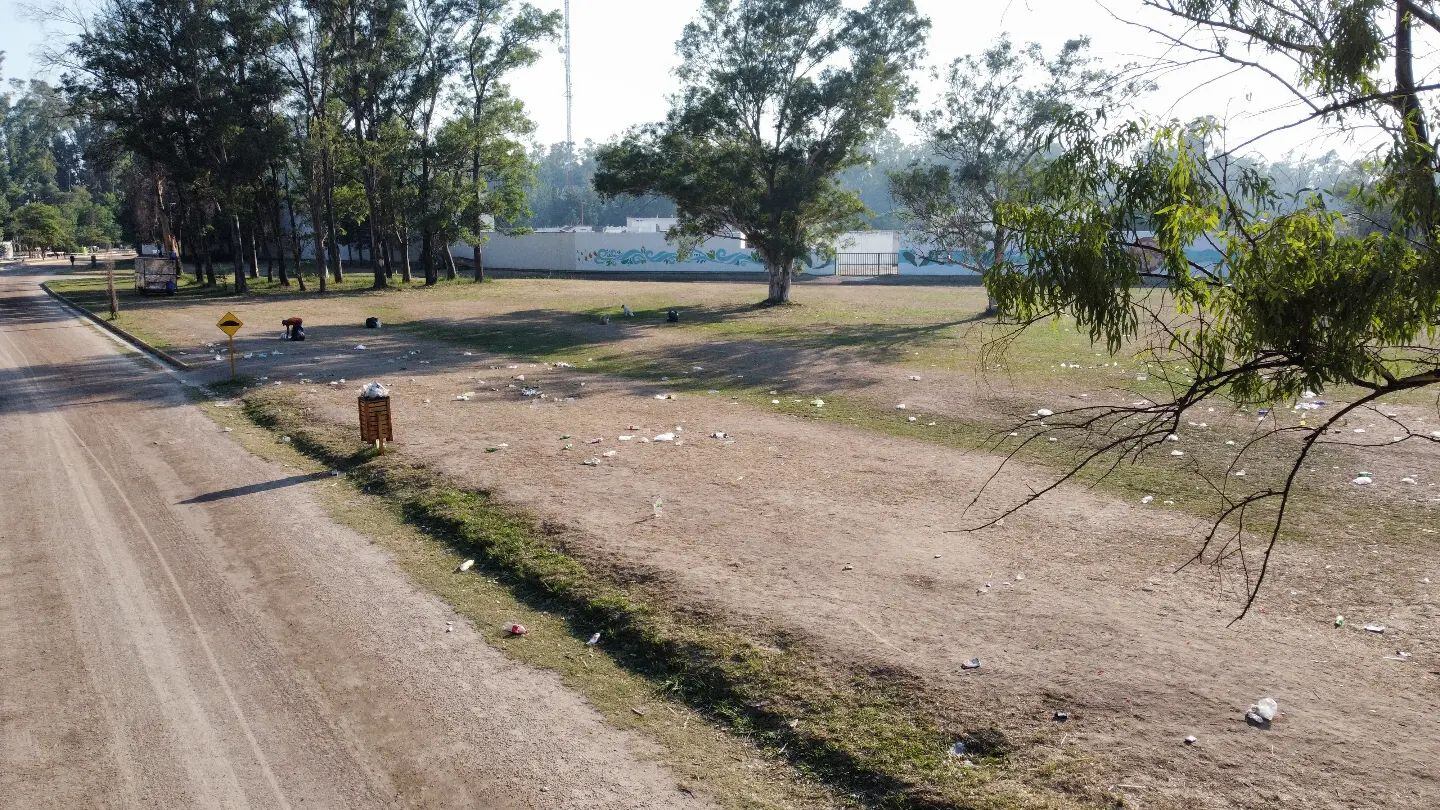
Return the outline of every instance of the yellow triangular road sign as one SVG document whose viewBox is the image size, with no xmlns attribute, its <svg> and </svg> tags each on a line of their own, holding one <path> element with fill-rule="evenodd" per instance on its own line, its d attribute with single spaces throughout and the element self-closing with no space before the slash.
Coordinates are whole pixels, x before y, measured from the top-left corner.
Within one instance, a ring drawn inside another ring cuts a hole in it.
<svg viewBox="0 0 1440 810">
<path fill-rule="evenodd" d="M 232 338 L 244 324 L 233 312 L 227 311 L 216 324 L 218 328 Z"/>
</svg>

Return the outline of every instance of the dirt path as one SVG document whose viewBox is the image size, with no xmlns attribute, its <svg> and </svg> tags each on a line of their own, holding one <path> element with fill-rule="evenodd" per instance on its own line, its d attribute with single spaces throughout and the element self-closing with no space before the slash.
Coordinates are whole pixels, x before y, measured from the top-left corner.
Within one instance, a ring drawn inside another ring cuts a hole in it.
<svg viewBox="0 0 1440 810">
<path fill-rule="evenodd" d="M 0 467 L 5 519 L 0 524 L 0 806 L 287 807 L 291 806 L 682 807 L 702 804 L 680 791 L 647 742 L 611 728 L 553 676 L 511 663 L 462 623 L 435 598 L 418 592 L 368 540 L 329 521 L 308 491 L 327 482 L 253 458 L 192 407 L 170 376 L 117 352 L 115 345 L 44 297 L 33 279 L 8 272 L 0 282 L 0 416 L 10 461 Z"/>
</svg>

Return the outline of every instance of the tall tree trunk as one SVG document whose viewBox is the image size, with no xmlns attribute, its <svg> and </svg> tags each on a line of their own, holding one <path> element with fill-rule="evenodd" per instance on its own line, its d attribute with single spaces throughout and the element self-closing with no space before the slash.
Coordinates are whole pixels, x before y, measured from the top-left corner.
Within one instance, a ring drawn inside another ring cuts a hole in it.
<svg viewBox="0 0 1440 810">
<path fill-rule="evenodd" d="M 446 281 L 452 281 L 457 278 L 458 273 L 450 243 L 447 239 L 444 244 L 443 248 L 446 261 Z"/>
<path fill-rule="evenodd" d="M 201 253 L 203 245 L 203 238 L 197 229 L 192 228 L 191 238 L 187 240 L 189 244 L 188 249 L 191 265 L 194 271 L 196 285 L 204 286 L 204 265 Z"/>
<path fill-rule="evenodd" d="M 421 256 L 422 266 L 426 287 L 438 283 L 438 275 L 434 260 L 433 233 L 426 227 L 421 230 Z"/>
<path fill-rule="evenodd" d="M 290 230 L 288 240 L 291 247 L 297 281 L 300 291 L 306 291 L 303 266 L 303 254 L 300 235 L 297 225 L 293 198 L 287 192 L 285 201 Z"/>
<path fill-rule="evenodd" d="M 238 214 L 232 214 L 230 218 L 231 222 L 231 245 L 233 275 L 232 280 L 234 291 L 238 294 L 248 292 L 248 274 L 245 259 L 244 235 Z"/>
<path fill-rule="evenodd" d="M 992 273 L 1000 271 L 1005 263 L 1008 238 L 1008 234 L 1005 228 L 997 226 L 993 237 L 992 246 L 991 269 Z M 986 287 L 986 297 L 987 301 L 985 315 L 995 315 L 998 311 L 998 304 L 989 290 L 988 279 L 981 279 Z"/>
<path fill-rule="evenodd" d="M 393 278 L 394 272 L 392 261 L 392 254 L 393 248 L 392 244 L 388 238 L 381 238 L 378 245 L 380 252 L 381 261 L 383 262 L 383 271 L 387 279 Z"/>
<path fill-rule="evenodd" d="M 312 223 L 312 227 L 314 246 L 314 261 L 318 278 L 319 292 L 324 293 L 327 289 L 327 279 L 329 271 L 326 256 L 326 247 L 323 226 L 318 223 Z"/>
<path fill-rule="evenodd" d="M 411 234 L 408 226 L 401 229 L 401 242 L 400 246 L 402 266 L 402 281 L 408 284 L 413 282 L 413 273 L 410 244 Z"/>
<path fill-rule="evenodd" d="M 793 277 L 793 262 L 787 262 L 768 264 L 769 281 L 768 296 L 765 303 L 774 305 L 789 303 L 791 285 Z"/>
<path fill-rule="evenodd" d="M 275 259 L 273 249 L 273 241 L 267 237 L 268 226 L 257 224 L 252 234 L 257 249 L 263 250 L 263 257 L 265 264 L 265 275 L 267 283 L 273 283 L 275 279 Z"/>
<path fill-rule="evenodd" d="M 278 172 L 272 164 L 271 171 L 272 187 L 275 193 L 272 199 L 271 214 L 271 225 L 274 239 L 273 246 L 276 256 L 280 286 L 285 287 L 289 286 L 286 263 L 286 240 L 282 222 L 280 185 Z"/>
<path fill-rule="evenodd" d="M 324 159 L 324 222 L 330 253 L 334 281 L 338 283 L 344 281 L 343 266 L 336 222 L 334 202 L 334 182 L 332 161 L 327 149 Z"/>
<path fill-rule="evenodd" d="M 202 247 L 203 253 L 203 260 L 205 272 L 206 285 L 212 287 L 217 285 L 216 275 L 213 260 L 213 237 L 208 235 L 204 238 Z"/>
<path fill-rule="evenodd" d="M 476 216 L 473 226 L 477 239 L 472 245 L 473 279 L 476 284 L 484 280 L 481 240 L 479 235 L 483 233 L 484 215 L 479 204 L 483 196 L 483 187 L 481 182 L 480 151 L 478 143 L 471 153 L 471 177 L 477 197 Z M 482 114 L 482 93 L 477 89 L 475 93 L 475 103 L 472 120 L 472 125 L 478 128 Z"/>
<path fill-rule="evenodd" d="M 256 228 L 252 222 L 252 226 L 248 230 L 248 239 L 246 242 L 246 251 L 245 256 L 250 278 L 255 280 L 259 280 L 259 269 L 258 252 L 259 235 Z"/>
</svg>

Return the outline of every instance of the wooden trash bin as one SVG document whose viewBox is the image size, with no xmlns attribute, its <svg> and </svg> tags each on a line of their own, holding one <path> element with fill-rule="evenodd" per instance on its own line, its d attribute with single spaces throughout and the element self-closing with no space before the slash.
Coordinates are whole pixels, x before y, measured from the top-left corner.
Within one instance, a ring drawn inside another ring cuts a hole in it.
<svg viewBox="0 0 1440 810">
<path fill-rule="evenodd" d="M 362 440 L 373 445 L 382 452 L 386 441 L 393 441 L 393 434 L 391 418 L 390 396 L 376 398 L 358 398 L 358 405 L 361 436 Z"/>
</svg>

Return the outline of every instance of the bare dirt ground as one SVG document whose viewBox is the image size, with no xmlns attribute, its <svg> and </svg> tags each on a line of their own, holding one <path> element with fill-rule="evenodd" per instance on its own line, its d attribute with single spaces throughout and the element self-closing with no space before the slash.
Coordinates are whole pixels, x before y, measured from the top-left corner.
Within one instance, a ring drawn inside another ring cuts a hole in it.
<svg viewBox="0 0 1440 810">
<path fill-rule="evenodd" d="M 707 804 L 681 791 L 646 740 L 614 729 L 552 675 L 513 663 L 433 596 L 419 592 L 367 538 L 333 524 L 310 493 L 329 481 L 259 460 L 232 442 L 193 406 L 173 378 L 133 358 L 39 293 L 36 279 L 8 271 L 0 280 L 0 415 L 10 455 L 0 475 L 5 505 L 0 544 L 0 804 L 9 808 L 108 806 L 147 807 L 675 807 Z"/>
<path fill-rule="evenodd" d="M 1374 488 L 1357 495 L 1345 483 L 1371 456 L 1341 447 L 1317 463 L 1308 494 L 1328 511 L 1300 523 L 1308 540 L 1284 545 L 1257 613 L 1231 627 L 1244 586 L 1234 568 L 1173 571 L 1190 557 L 1209 524 L 1181 510 L 1103 492 L 1067 486 L 994 529 L 966 534 L 960 510 L 998 461 L 989 454 L 776 412 L 725 392 L 656 399 L 670 383 L 584 372 L 594 342 L 571 335 L 589 303 L 702 298 L 716 312 L 757 293 L 749 286 L 508 280 L 452 299 L 442 291 L 326 299 L 173 302 L 144 309 L 138 322 L 195 358 L 205 354 L 216 317 L 228 306 L 259 328 L 241 340 L 245 369 L 269 384 L 297 385 L 336 422 L 353 421 L 355 387 L 363 380 L 381 379 L 394 389 L 400 448 L 566 529 L 564 540 L 577 555 L 651 580 L 675 598 L 733 622 L 804 640 L 840 658 L 905 669 L 931 684 L 959 717 L 1032 741 L 1030 763 L 1054 763 L 1067 780 L 1114 791 L 1139 806 L 1429 807 L 1440 803 L 1440 738 L 1432 727 L 1440 707 L 1434 531 L 1440 463 L 1402 447 Z M 998 407 L 1017 413 L 1085 392 L 1117 397 L 1116 378 L 1134 379 L 1134 366 L 1045 376 L 1045 362 L 1011 381 L 933 359 L 942 348 L 904 333 L 973 318 L 973 301 L 954 289 L 800 287 L 795 320 L 853 298 L 875 313 L 918 297 L 926 310 L 894 335 L 825 342 L 802 336 L 786 347 L 722 329 L 635 328 L 603 345 L 605 352 L 683 371 L 715 363 L 791 397 L 828 393 L 909 406 L 908 414 L 952 416 Z M 529 323 L 542 340 L 558 329 L 577 345 L 576 370 L 522 362 L 507 352 Z M 505 336 L 465 343 L 425 341 L 418 326 L 367 332 L 358 325 L 369 315 L 447 326 L 507 324 Z M 1055 473 L 1028 467 L 1001 479 L 990 507 L 1013 501 Z M 1250 416 L 1222 415 L 1184 441 L 1214 445 L 1243 429 Z M 1280 702 L 1281 716 L 1269 731 L 1247 727 L 1242 714 L 1262 694 Z M 268 324 L 303 313 L 311 340 L 281 344 Z M 1053 357 L 1096 364 L 1070 344 Z M 1410 405 L 1407 414 L 1421 425 L 1435 413 Z M 1370 620 L 1387 625 L 1383 636 L 1359 629 Z M 545 400 L 519 395 L 529 385 L 545 391 Z M 1052 722 L 1055 709 L 1071 712 L 1068 724 Z M 960 669 L 971 656 L 983 660 L 979 670 Z"/>
</svg>

